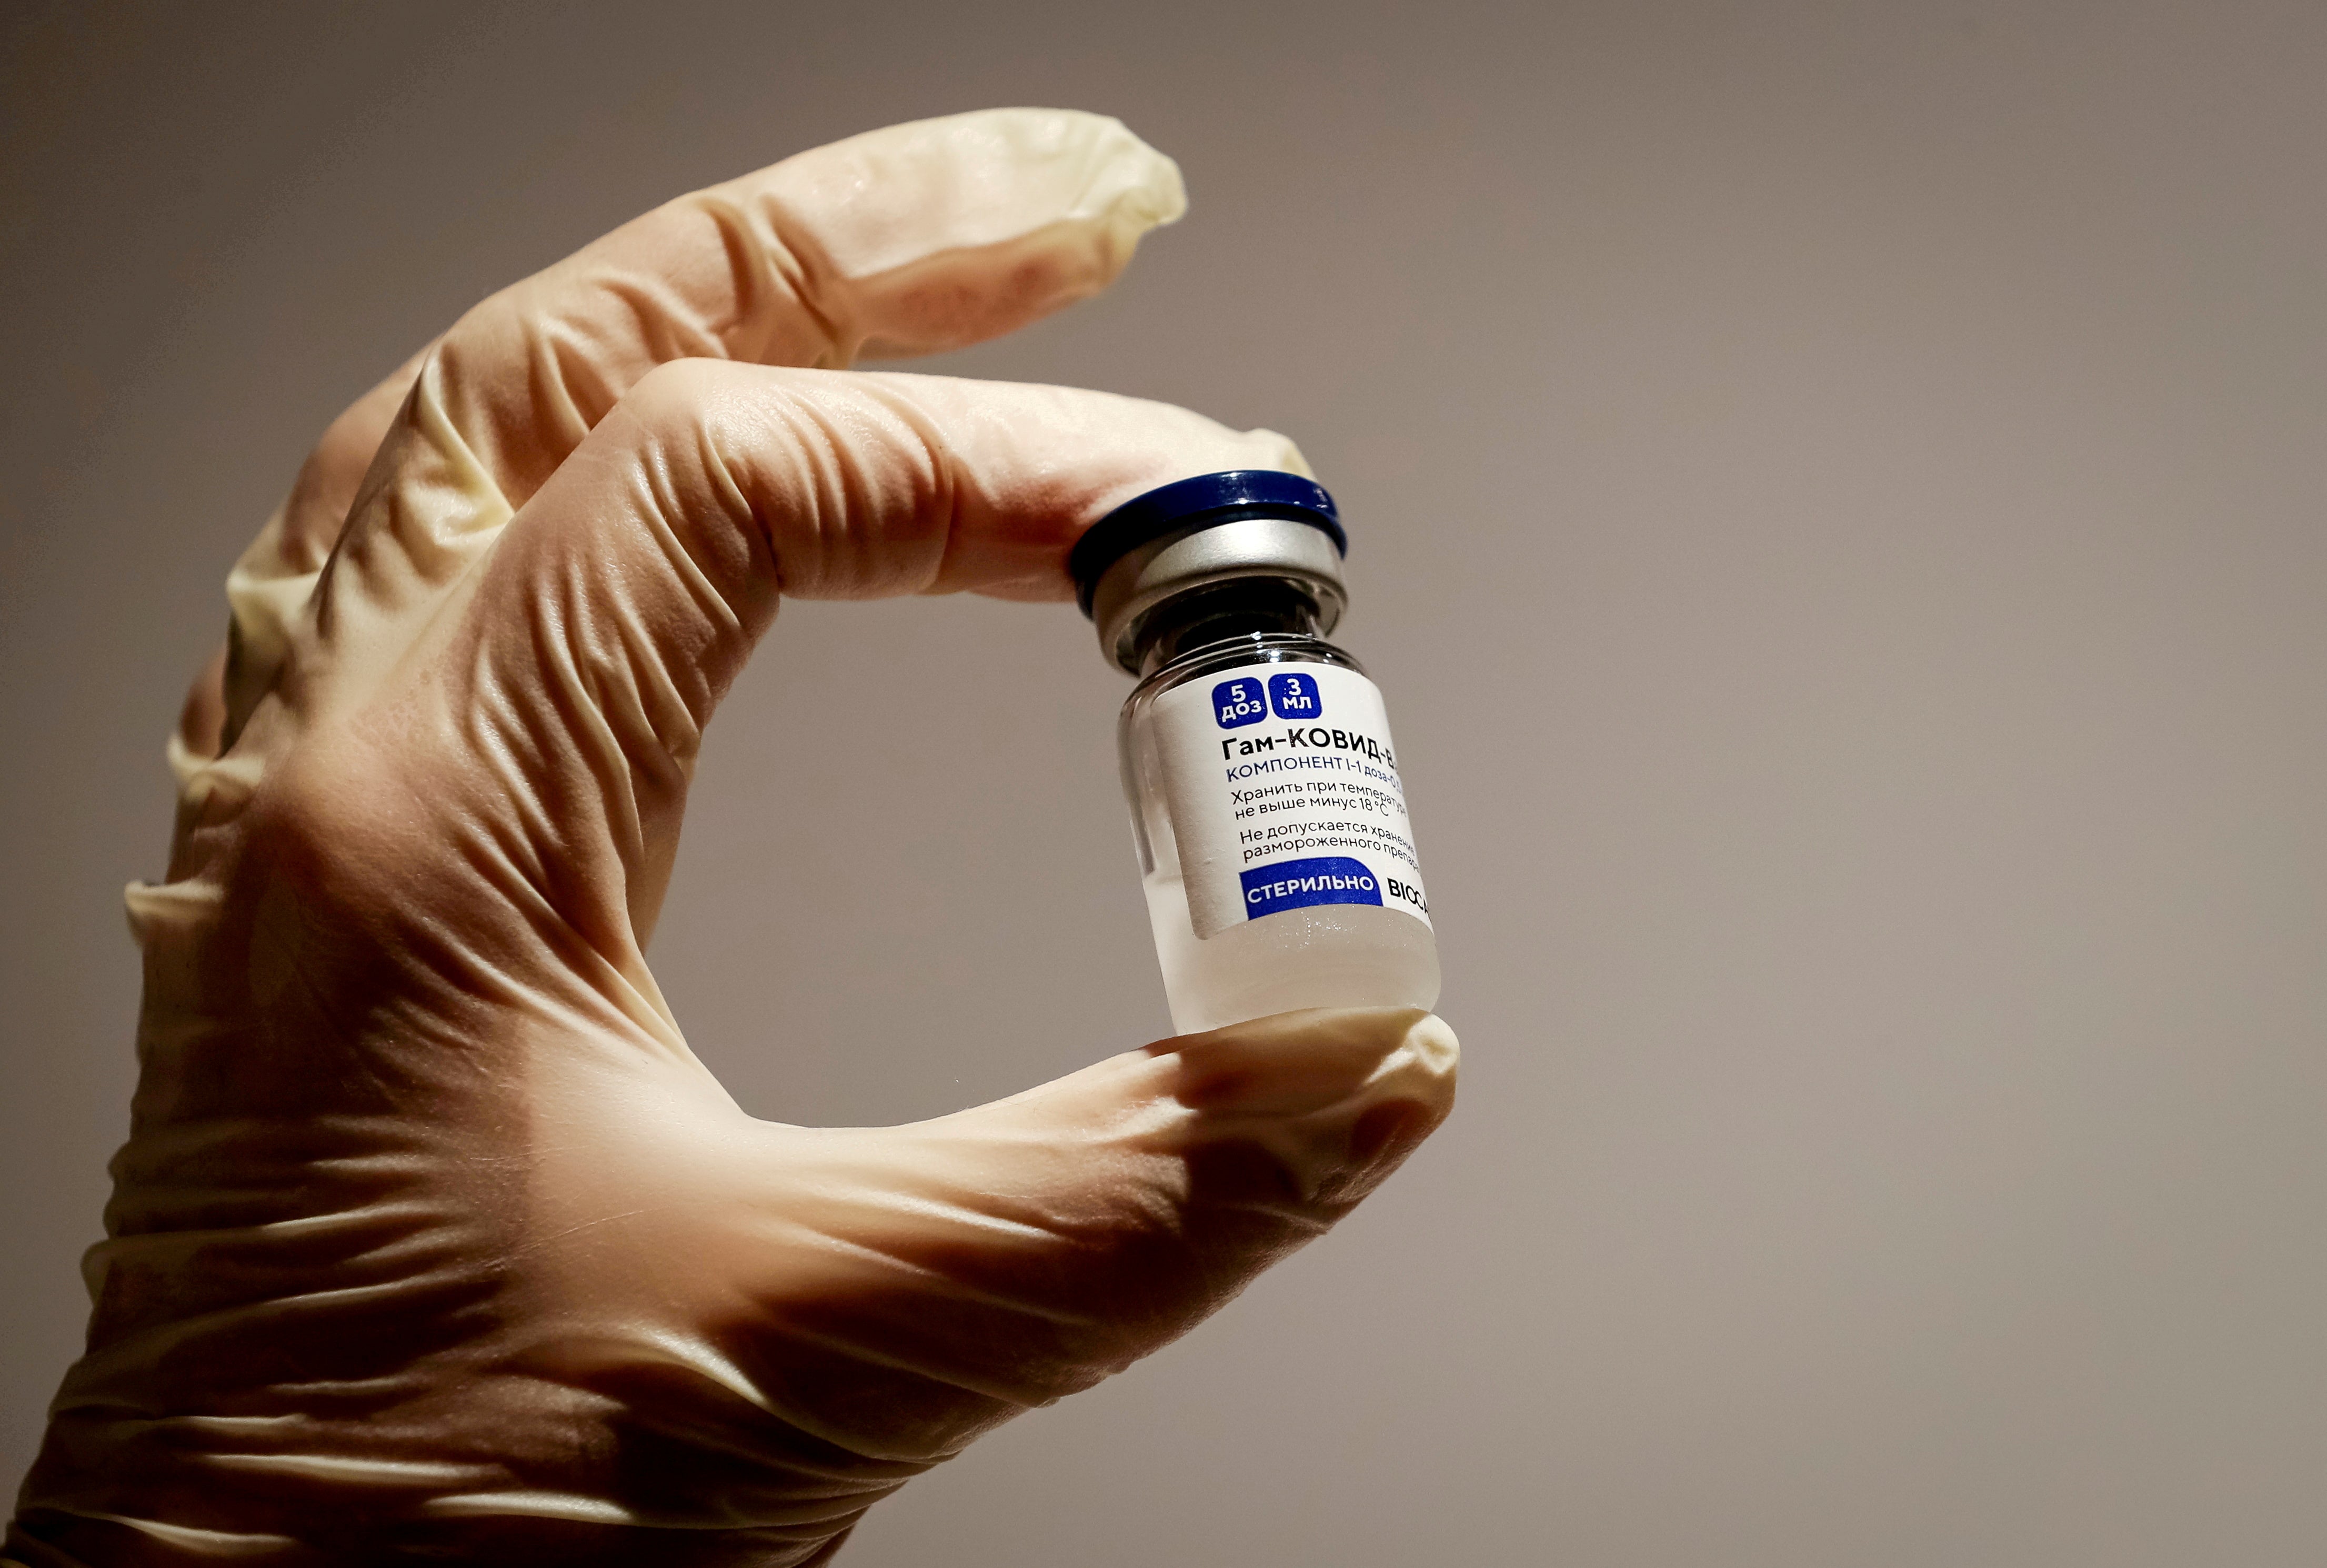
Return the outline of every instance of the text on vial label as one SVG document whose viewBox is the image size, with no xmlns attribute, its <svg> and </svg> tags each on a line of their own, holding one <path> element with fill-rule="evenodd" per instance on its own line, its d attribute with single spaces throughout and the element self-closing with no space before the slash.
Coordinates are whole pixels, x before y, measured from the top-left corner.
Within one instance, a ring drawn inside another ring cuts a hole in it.
<svg viewBox="0 0 2327 1568">
<path fill-rule="evenodd" d="M 1206 938 L 1238 922 L 1322 904 L 1364 904 L 1398 910 L 1428 925 L 1429 913 L 1395 754 L 1378 691 L 1366 677 L 1336 666 L 1261 664 L 1165 693 L 1156 703 L 1154 736 L 1194 933 Z"/>
</svg>

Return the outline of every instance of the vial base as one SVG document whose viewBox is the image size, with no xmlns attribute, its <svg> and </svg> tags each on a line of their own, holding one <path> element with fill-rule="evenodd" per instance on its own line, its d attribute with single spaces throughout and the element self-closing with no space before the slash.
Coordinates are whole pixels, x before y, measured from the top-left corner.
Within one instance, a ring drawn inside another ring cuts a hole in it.
<svg viewBox="0 0 2327 1568">
<path fill-rule="evenodd" d="M 1278 1013 L 1307 1008 L 1386 1006 L 1435 1007 L 1440 991 L 1440 970 L 1432 930 L 1401 911 L 1366 905 L 1322 905 L 1276 913 L 1233 926 L 1204 940 L 1194 937 L 1182 880 L 1160 867 L 1144 879 L 1157 951 L 1174 1029 L 1179 1034 L 1194 1033 Z"/>
</svg>

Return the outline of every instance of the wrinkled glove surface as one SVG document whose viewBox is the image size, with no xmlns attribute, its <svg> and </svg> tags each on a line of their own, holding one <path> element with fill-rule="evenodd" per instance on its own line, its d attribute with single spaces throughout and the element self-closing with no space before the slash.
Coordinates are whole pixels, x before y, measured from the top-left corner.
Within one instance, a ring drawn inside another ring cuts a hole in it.
<svg viewBox="0 0 2327 1568">
<path fill-rule="evenodd" d="M 341 1563 L 420 1557 L 511 1563 L 789 1564 L 825 1561 L 869 1505 L 1010 1415 L 1087 1386 L 1181 1334 L 1357 1203 L 1450 1108 L 1455 1045 L 1437 1020 L 1402 1011 L 1296 1014 L 1135 1050 L 999 1103 L 902 1128 L 804 1129 L 745 1115 L 690 1052 L 645 963 L 703 728 L 781 598 L 955 593 L 1061 600 L 1068 545 L 1110 505 L 1171 478 L 1236 466 L 1303 467 L 1291 443 L 1167 406 L 1084 391 L 848 370 L 856 358 L 949 350 L 1007 331 L 1107 285 L 1147 229 L 1181 212 L 1178 171 L 1111 119 L 1017 109 L 888 128 L 677 201 L 486 302 L 334 424 L 230 580 L 231 637 L 192 695 L 172 749 L 182 796 L 167 880 L 129 894 L 146 975 L 133 1128 L 88 1278 L 95 1311 L 6 1540 L 9 1563 Z"/>
</svg>

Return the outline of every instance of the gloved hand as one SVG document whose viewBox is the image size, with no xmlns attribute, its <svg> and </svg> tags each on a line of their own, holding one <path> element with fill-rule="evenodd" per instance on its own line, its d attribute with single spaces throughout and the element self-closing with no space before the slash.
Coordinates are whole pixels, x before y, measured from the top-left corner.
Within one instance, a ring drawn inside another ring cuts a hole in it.
<svg viewBox="0 0 2327 1568">
<path fill-rule="evenodd" d="M 669 204 L 488 302 L 333 425 L 232 579 L 229 646 L 195 687 L 173 749 L 182 792 L 167 882 L 129 893 L 146 973 L 133 1129 L 88 1279 L 95 1313 L 6 1540 L 12 1563 L 345 1563 L 416 1556 L 494 1563 L 801 1563 L 825 1561 L 868 1505 L 1012 1414 L 1089 1386 L 1182 1333 L 1357 1203 L 1450 1108 L 1456 1046 L 1437 1020 L 1406 1011 L 1295 1014 L 1133 1050 L 1000 1103 L 902 1128 L 809 1130 L 746 1116 L 689 1051 L 644 962 L 704 723 L 785 595 L 825 598 L 961 592 L 1061 600 L 1068 544 L 1111 504 L 1173 477 L 1238 466 L 1300 467 L 1290 443 L 1164 406 L 1089 392 L 846 370 L 857 355 L 929 352 L 995 335 L 1107 285 L 1146 229 L 1181 210 L 1177 170 L 1109 119 L 1007 110 L 877 131 Z"/>
</svg>

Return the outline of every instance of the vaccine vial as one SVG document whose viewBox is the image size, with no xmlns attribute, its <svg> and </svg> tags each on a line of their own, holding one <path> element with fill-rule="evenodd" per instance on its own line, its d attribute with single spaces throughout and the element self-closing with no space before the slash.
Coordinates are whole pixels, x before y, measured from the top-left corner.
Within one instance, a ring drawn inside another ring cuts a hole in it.
<svg viewBox="0 0 2327 1568">
<path fill-rule="evenodd" d="M 1347 538 L 1331 495 L 1298 474 L 1238 470 L 1184 480 L 1140 495 L 1097 522 L 1074 546 L 1069 566 L 1107 657 L 1138 680 L 1119 717 L 1120 761 L 1160 965 L 1175 1030 L 1188 1034 L 1284 1011 L 1324 1006 L 1435 1006 L 1441 980 L 1433 929 L 1396 756 L 1380 695 L 1358 661 L 1325 639 L 1347 604 L 1341 567 Z"/>
</svg>

